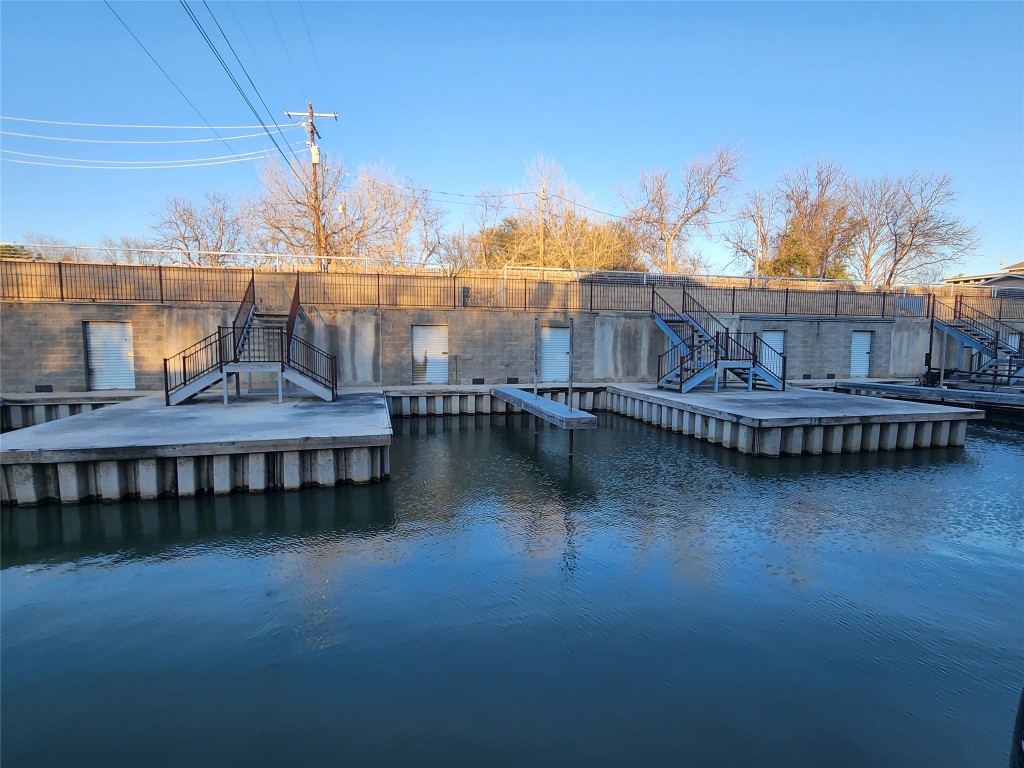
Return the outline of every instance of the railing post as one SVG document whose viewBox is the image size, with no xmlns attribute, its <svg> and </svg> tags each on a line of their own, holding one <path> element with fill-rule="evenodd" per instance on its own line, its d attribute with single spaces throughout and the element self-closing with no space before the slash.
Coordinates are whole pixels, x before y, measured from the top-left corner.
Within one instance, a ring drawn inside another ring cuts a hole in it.
<svg viewBox="0 0 1024 768">
<path fill-rule="evenodd" d="M 452 281 L 452 308 L 458 308 L 457 289 L 457 279 L 454 275 L 451 279 Z"/>
<path fill-rule="evenodd" d="M 593 297 L 594 283 L 591 279 L 589 289 L 589 310 L 593 312 Z"/>
<path fill-rule="evenodd" d="M 736 288 L 735 286 L 732 287 L 731 306 L 731 314 L 735 314 L 735 310 Z"/>
<path fill-rule="evenodd" d="M 164 302 L 164 290 L 163 273 L 163 269 L 162 265 L 157 265 L 158 274 L 159 296 L 161 305 Z"/>
<path fill-rule="evenodd" d="M 377 302 L 377 308 L 380 309 L 381 305 L 381 275 L 379 271 L 376 274 Z"/>
<path fill-rule="evenodd" d="M 886 299 L 888 294 L 884 292 L 882 294 L 882 299 L 881 312 L 880 317 L 885 318 L 885 309 Z"/>
<path fill-rule="evenodd" d="M 835 295 L 835 317 L 838 317 L 839 311 L 839 290 L 836 290 Z"/>
<path fill-rule="evenodd" d="M 65 301 L 64 287 L 63 272 L 63 267 L 62 262 L 58 262 L 58 273 L 59 289 L 60 301 Z"/>
<path fill-rule="evenodd" d="M 168 363 L 168 359 L 164 357 L 163 366 L 164 370 L 165 386 L 165 406 L 170 406 L 169 397 L 169 391 L 170 387 L 169 380 Z"/>
<path fill-rule="evenodd" d="M 789 288 L 788 285 L 785 289 L 784 312 L 784 316 L 788 316 L 789 292 Z"/>
</svg>

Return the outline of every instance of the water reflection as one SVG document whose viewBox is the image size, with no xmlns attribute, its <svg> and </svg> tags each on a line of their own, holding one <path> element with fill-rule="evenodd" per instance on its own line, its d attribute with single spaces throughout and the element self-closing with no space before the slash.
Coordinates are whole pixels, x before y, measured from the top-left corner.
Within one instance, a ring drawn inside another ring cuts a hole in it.
<svg viewBox="0 0 1024 768">
<path fill-rule="evenodd" d="M 233 546 L 241 540 L 280 540 L 312 538 L 327 531 L 344 536 L 371 536 L 394 529 L 395 517 L 390 488 L 343 488 L 313 489 L 289 493 L 241 494 L 152 501 L 128 501 L 115 504 L 92 503 L 73 505 L 49 505 L 38 508 L 4 509 L 0 519 L 0 567 L 5 568 L 29 563 L 70 561 L 82 558 L 116 555 L 117 562 L 136 558 L 173 557 L 194 546 Z"/>
<path fill-rule="evenodd" d="M 1024 463 L 1024 434 L 979 427 L 963 449 L 764 460 L 609 415 L 601 416 L 601 429 L 577 433 L 575 462 L 568 462 L 566 433 L 514 416 L 396 420 L 391 481 L 369 486 L 178 500 L 7 510 L 0 516 L 3 572 L 2 757 L 4 765 L 111 765 L 132 753 L 148 764 L 183 765 L 535 765 L 833 765 L 985 765 L 1002 763 L 1020 682 L 1021 548 L 1024 517 L 1018 474 Z"/>
</svg>

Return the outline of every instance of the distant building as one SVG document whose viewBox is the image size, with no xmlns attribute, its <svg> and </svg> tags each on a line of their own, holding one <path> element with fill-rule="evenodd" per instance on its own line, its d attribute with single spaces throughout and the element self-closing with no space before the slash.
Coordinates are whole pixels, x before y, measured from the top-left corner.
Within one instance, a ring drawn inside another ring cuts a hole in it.
<svg viewBox="0 0 1024 768">
<path fill-rule="evenodd" d="M 998 295 L 1024 295 L 1024 260 L 1003 269 L 997 273 L 977 275 L 961 275 L 944 279 L 944 283 L 948 285 L 963 286 L 998 289 Z"/>
</svg>

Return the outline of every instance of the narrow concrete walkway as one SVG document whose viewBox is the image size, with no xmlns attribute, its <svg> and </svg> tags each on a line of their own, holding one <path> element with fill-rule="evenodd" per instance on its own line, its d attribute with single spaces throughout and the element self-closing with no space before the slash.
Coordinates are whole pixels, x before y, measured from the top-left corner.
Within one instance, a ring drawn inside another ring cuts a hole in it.
<svg viewBox="0 0 1024 768">
<path fill-rule="evenodd" d="M 563 429 L 569 430 L 597 428 L 597 416 L 541 396 L 514 386 L 497 386 L 492 389 L 493 396 L 511 405 L 515 406 Z"/>
</svg>

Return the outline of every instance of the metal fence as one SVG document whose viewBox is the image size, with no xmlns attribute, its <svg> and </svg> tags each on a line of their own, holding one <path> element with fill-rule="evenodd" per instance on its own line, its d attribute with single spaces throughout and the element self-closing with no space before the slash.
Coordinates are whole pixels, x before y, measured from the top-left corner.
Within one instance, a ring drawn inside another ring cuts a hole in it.
<svg viewBox="0 0 1024 768">
<path fill-rule="evenodd" d="M 843 288 L 826 291 L 803 283 L 803 288 L 706 285 L 695 278 L 655 286 L 641 282 L 616 282 L 591 276 L 572 281 L 539 279 L 510 274 L 470 275 L 308 272 L 261 272 L 253 269 L 96 264 L 1 259 L 0 264 L 0 299 L 14 301 L 201 303 L 238 303 L 253 280 L 259 304 L 286 308 L 297 277 L 303 304 L 311 306 L 445 309 L 478 308 L 531 311 L 603 311 L 651 312 L 654 289 L 676 307 L 692 300 L 714 315 L 759 315 L 856 317 L 928 317 L 932 295 L 926 291 L 872 292 Z M 1024 299 L 970 294 L 962 299 L 977 310 L 999 320 L 1024 321 Z"/>
</svg>

